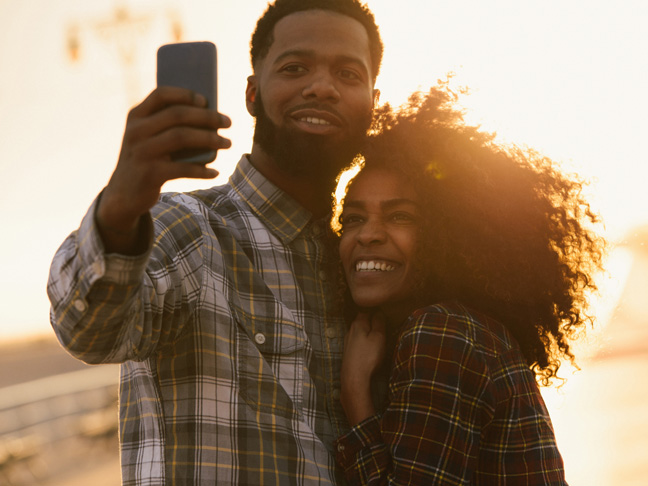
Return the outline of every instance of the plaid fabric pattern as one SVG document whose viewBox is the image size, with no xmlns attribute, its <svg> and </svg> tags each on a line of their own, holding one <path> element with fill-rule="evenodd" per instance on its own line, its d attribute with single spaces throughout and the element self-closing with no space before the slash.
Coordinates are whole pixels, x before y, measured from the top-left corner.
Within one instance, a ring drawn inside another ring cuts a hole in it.
<svg viewBox="0 0 648 486">
<path fill-rule="evenodd" d="M 563 462 L 558 450 L 549 416 L 533 375 L 513 338 L 501 324 L 457 304 L 433 306 L 416 311 L 401 329 L 395 353 L 387 409 L 382 415 L 368 418 L 337 440 L 337 458 L 351 484 L 442 485 L 565 485 Z"/>
<path fill-rule="evenodd" d="M 120 433 L 123 484 L 128 486 L 177 485 L 336 484 L 333 439 L 348 429 L 339 401 L 339 377 L 344 328 L 334 297 L 336 264 L 332 245 L 328 244 L 327 221 L 313 221 L 311 215 L 257 172 L 244 156 L 226 186 L 185 194 L 164 194 L 152 212 L 152 239 L 148 253 L 140 258 L 104 254 L 93 219 L 95 202 L 78 229 L 63 243 L 52 263 L 48 291 L 52 303 L 51 322 L 60 341 L 74 356 L 89 363 L 121 362 Z"/>
</svg>

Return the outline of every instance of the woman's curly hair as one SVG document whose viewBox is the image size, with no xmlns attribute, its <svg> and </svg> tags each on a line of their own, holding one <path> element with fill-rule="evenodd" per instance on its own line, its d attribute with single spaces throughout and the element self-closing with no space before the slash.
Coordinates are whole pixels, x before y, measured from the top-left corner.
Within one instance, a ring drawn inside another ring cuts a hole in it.
<svg viewBox="0 0 648 486">
<path fill-rule="evenodd" d="M 388 104 L 377 109 L 369 144 L 363 153 L 365 167 L 383 167 L 403 173 L 422 202 L 424 220 L 420 260 L 425 273 L 420 290 L 436 302 L 454 299 L 497 318 L 509 329 L 519 343 L 529 365 L 543 385 L 548 385 L 556 375 L 562 359 L 575 360 L 569 345 L 593 319 L 587 314 L 588 294 L 597 289 L 592 277 L 601 268 L 606 242 L 593 230 L 599 221 L 582 194 L 583 182 L 577 176 L 564 174 L 552 160 L 532 150 L 495 144 L 494 135 L 464 123 L 462 112 L 456 109 L 457 95 L 443 82 L 425 94 L 413 94 L 407 104 L 395 111 Z"/>
</svg>

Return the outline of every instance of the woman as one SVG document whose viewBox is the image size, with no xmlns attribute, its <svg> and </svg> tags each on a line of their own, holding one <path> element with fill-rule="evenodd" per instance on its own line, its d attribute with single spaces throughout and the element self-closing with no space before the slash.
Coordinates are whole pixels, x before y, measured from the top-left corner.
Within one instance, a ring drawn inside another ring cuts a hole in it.
<svg viewBox="0 0 648 486">
<path fill-rule="evenodd" d="M 353 429 L 338 439 L 338 460 L 351 484 L 565 484 L 562 459 L 557 448 L 551 422 L 536 382 L 547 386 L 556 376 L 562 359 L 574 360 L 568 343 L 591 320 L 585 313 L 587 292 L 596 289 L 591 276 L 600 269 L 604 242 L 589 228 L 598 221 L 581 195 L 582 183 L 560 173 L 549 160 L 533 152 L 495 146 L 491 136 L 463 124 L 461 114 L 451 108 L 454 97 L 447 89 L 435 88 L 426 96 L 414 96 L 403 110 L 394 113 L 387 106 L 379 115 L 375 135 L 364 155 L 364 168 L 350 184 L 342 208 L 340 254 L 348 288 L 359 313 L 347 335 L 342 374 L 342 404 Z M 377 414 L 371 401 L 369 381 L 386 353 L 391 364 L 387 407 Z"/>
</svg>

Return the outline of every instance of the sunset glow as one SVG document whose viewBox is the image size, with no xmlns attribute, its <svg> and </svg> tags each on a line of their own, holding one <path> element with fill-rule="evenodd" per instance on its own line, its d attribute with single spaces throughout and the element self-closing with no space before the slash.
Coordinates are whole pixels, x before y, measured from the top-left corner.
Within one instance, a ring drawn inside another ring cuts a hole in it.
<svg viewBox="0 0 648 486">
<path fill-rule="evenodd" d="M 449 78 L 453 89 L 467 92 L 459 98 L 467 122 L 496 133 L 498 141 L 534 148 L 590 182 L 585 190 L 594 210 L 600 214 L 612 249 L 607 275 L 601 275 L 601 295 L 592 300 L 597 325 L 581 351 L 585 359 L 601 353 L 608 329 L 640 328 L 645 322 L 646 271 L 648 263 L 643 239 L 648 239 L 648 160 L 643 146 L 648 130 L 648 55 L 647 3 L 642 1 L 546 0 L 541 2 L 464 0 L 367 0 L 381 29 L 386 51 L 377 85 L 381 92 L 380 101 L 400 106 L 412 92 Z M 6 342 L 42 334 L 51 335 L 46 285 L 50 261 L 59 245 L 78 225 L 90 204 L 107 182 L 117 161 L 127 112 L 155 87 L 156 51 L 161 44 L 177 41 L 209 40 L 217 44 L 219 69 L 219 110 L 232 118 L 232 128 L 223 133 L 234 142 L 213 164 L 221 173 L 215 181 L 172 180 L 163 190 L 187 190 L 224 183 L 240 157 L 251 149 L 253 122 L 245 109 L 244 92 L 249 69 L 249 39 L 256 20 L 266 8 L 267 0 L 60 0 L 0 1 L 0 168 L 0 198 L 3 222 L 0 261 L 0 340 Z M 562 389 L 545 391 L 559 443 L 575 485 L 644 484 L 648 452 L 646 443 L 645 388 L 629 381 L 637 375 L 636 363 L 619 359 L 593 363 L 594 374 L 570 375 L 570 383 Z M 599 376 L 616 385 L 618 391 L 639 389 L 643 395 L 633 416 L 618 412 L 614 393 L 599 389 Z M 624 478 L 604 478 L 611 456 L 626 474 Z M 609 439 L 612 429 L 627 431 L 626 447 Z M 645 347 L 635 352 L 645 369 Z M 600 409 L 615 414 L 613 418 L 601 417 Z M 644 253 L 631 253 L 628 241 Z M 588 410 L 593 401 L 606 407 Z M 632 464 L 643 464 L 643 470 L 632 470 Z"/>
<path fill-rule="evenodd" d="M 117 159 L 127 109 L 154 88 L 156 48 L 182 35 L 183 40 L 212 40 L 219 46 L 219 109 L 233 118 L 233 128 L 226 132 L 233 141 L 233 149 L 221 154 L 214 165 L 222 172 L 216 182 L 225 181 L 241 153 L 249 151 L 253 124 L 242 102 L 245 79 L 249 73 L 248 42 L 255 20 L 265 7 L 265 0 L 229 1 L 164 2 L 141 1 L 119 2 L 104 0 L 91 3 L 71 0 L 0 3 L 0 60 L 5 68 L 0 83 L 2 197 L 7 235 L 2 242 L 2 335 L 48 332 L 48 305 L 44 290 L 49 260 L 64 237 L 77 226 L 88 205 L 106 183 Z M 592 182 L 587 190 L 612 239 L 622 239 L 629 230 L 648 221 L 648 199 L 641 196 L 648 169 L 638 142 L 645 132 L 647 60 L 642 51 L 647 36 L 641 21 L 648 7 L 637 1 L 613 5 L 608 2 L 483 2 L 473 1 L 433 2 L 410 0 L 397 8 L 388 0 L 370 1 L 384 38 L 385 56 L 377 87 L 381 90 L 381 102 L 402 103 L 413 90 L 425 90 L 452 72 L 452 85 L 470 91 L 460 99 L 468 121 L 498 134 L 498 140 L 534 147 Z M 205 182 L 183 180 L 168 183 L 165 190 L 182 190 L 205 186 Z M 130 25 L 113 27 L 124 10 L 131 18 Z"/>
</svg>

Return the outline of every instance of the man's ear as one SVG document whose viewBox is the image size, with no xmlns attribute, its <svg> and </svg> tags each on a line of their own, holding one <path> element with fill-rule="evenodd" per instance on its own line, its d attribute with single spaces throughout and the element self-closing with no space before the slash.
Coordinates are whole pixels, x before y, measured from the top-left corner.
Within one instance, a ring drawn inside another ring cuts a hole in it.
<svg viewBox="0 0 648 486">
<path fill-rule="evenodd" d="M 374 89 L 373 96 L 373 106 L 374 108 L 378 105 L 380 96 L 380 90 L 378 89 Z"/>
<path fill-rule="evenodd" d="M 258 86 L 257 79 L 255 75 L 250 75 L 247 79 L 247 83 L 245 95 L 246 97 L 246 104 L 247 110 L 252 117 L 256 116 L 255 107 L 255 102 L 257 94 L 257 90 Z"/>
</svg>

